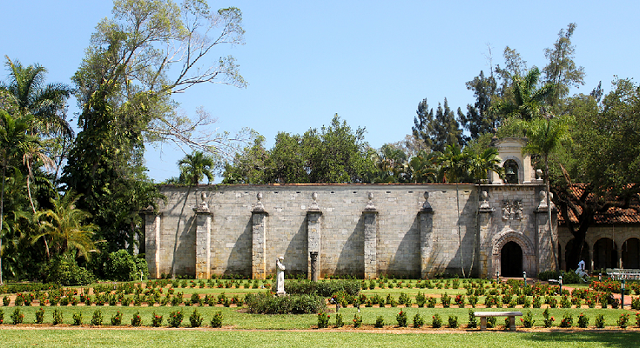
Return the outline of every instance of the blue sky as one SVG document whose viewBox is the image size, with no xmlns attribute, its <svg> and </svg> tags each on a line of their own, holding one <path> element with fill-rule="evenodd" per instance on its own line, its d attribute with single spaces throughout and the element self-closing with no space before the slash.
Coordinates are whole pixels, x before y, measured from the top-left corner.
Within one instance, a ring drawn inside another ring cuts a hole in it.
<svg viewBox="0 0 640 348">
<path fill-rule="evenodd" d="M 255 1 L 208 1 L 212 8 L 235 6 L 242 10 L 246 45 L 222 48 L 212 54 L 212 59 L 230 54 L 236 57 L 242 74 L 250 85 L 244 89 L 221 85 L 201 85 L 176 98 L 186 113 L 194 114 L 196 107 L 202 106 L 218 119 L 217 130 L 234 132 L 248 126 L 266 137 L 269 148 L 278 132 L 300 133 L 329 123 L 336 112 L 354 128 L 361 126 L 367 129 L 366 140 L 374 147 L 401 140 L 410 132 L 417 104 L 426 97 L 433 108 L 446 97 L 451 108 L 464 108 L 475 100 L 464 84 L 489 68 L 489 46 L 494 64 L 501 64 L 505 45 L 516 49 L 529 66 L 545 67 L 544 49 L 552 46 L 559 31 L 572 22 L 578 24 L 573 40 L 576 50 L 575 62 L 586 69 L 585 85 L 575 92 L 589 93 L 600 81 L 607 92 L 614 77 L 636 78 L 640 75 L 639 54 L 640 30 L 637 25 L 640 3 L 636 1 L 533 1 Z M 25 2 L 3 2 L 2 22 L 5 29 L 0 37 L 0 53 L 24 64 L 38 63 L 50 70 L 46 81 L 68 83 L 82 60 L 92 32 L 100 19 L 111 15 L 112 1 L 33 0 Z M 148 147 L 147 162 L 150 177 L 159 182 L 178 173 L 176 162 L 185 154 L 173 146 L 166 144 L 158 148 Z M 70 103 L 70 113 L 78 111 L 73 99 Z M 5 69 L 0 78 L 7 79 Z"/>
</svg>

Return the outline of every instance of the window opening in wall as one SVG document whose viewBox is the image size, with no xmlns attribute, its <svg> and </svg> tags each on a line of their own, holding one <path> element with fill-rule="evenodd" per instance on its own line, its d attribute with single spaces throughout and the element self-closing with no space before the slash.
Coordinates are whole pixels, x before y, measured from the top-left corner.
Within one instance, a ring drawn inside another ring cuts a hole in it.
<svg viewBox="0 0 640 348">
<path fill-rule="evenodd" d="M 518 184 L 518 164 L 513 160 L 507 160 L 504 164 L 506 183 L 511 184 Z"/>
</svg>

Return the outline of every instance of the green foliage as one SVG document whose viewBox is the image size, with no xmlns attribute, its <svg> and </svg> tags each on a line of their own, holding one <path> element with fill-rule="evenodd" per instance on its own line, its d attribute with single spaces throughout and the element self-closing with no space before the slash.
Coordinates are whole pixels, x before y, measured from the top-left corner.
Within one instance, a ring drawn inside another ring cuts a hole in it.
<svg viewBox="0 0 640 348">
<path fill-rule="evenodd" d="M 119 311 L 117 311 L 111 318 L 111 325 L 116 326 L 117 326 L 121 325 L 122 319 L 122 313 Z"/>
<path fill-rule="evenodd" d="M 131 324 L 133 327 L 137 327 L 142 325 L 142 318 L 140 315 L 139 311 L 135 311 L 137 312 L 132 315 Z"/>
<path fill-rule="evenodd" d="M 604 328 L 605 326 L 605 321 L 604 316 L 603 314 L 599 314 L 596 316 L 595 323 L 596 328 Z"/>
<path fill-rule="evenodd" d="M 623 328 L 623 329 L 627 327 L 629 322 L 629 316 L 631 316 L 627 313 L 622 313 L 618 319 L 617 321 L 617 325 L 621 328 Z"/>
<path fill-rule="evenodd" d="M 362 316 L 361 316 L 356 313 L 355 315 L 354 313 L 353 324 L 354 328 L 358 328 L 362 326 Z"/>
<path fill-rule="evenodd" d="M 547 328 L 552 327 L 555 320 L 553 316 L 550 316 L 548 308 L 546 309 L 545 309 L 543 313 L 544 323 L 544 327 Z"/>
<path fill-rule="evenodd" d="M 77 312 L 73 314 L 73 325 L 78 326 L 82 325 L 82 320 L 83 320 L 82 316 L 82 312 Z"/>
<path fill-rule="evenodd" d="M 55 309 L 53 313 L 53 317 L 52 321 L 53 325 L 57 325 L 62 323 L 63 321 L 63 315 L 61 310 L 57 309 Z"/>
<path fill-rule="evenodd" d="M 24 315 L 20 309 L 16 307 L 13 312 L 11 316 L 12 322 L 15 325 L 20 324 L 22 323 L 24 319 Z"/>
<path fill-rule="evenodd" d="M 328 327 L 329 323 L 330 317 L 327 313 L 323 312 L 321 312 L 317 314 L 317 325 L 319 329 L 326 328 Z"/>
<path fill-rule="evenodd" d="M 396 320 L 397 322 L 399 327 L 407 327 L 407 316 L 406 312 L 401 310 L 396 316 Z"/>
<path fill-rule="evenodd" d="M 313 295 L 306 295 L 274 296 L 266 292 L 260 292 L 262 293 L 248 294 L 244 298 L 250 313 L 273 314 L 303 314 L 318 313 L 326 310 L 324 297 Z"/>
<path fill-rule="evenodd" d="M 223 316 L 222 312 L 218 311 L 213 316 L 210 323 L 212 328 L 221 328 L 222 326 L 223 320 Z"/>
<path fill-rule="evenodd" d="M 98 309 L 94 311 L 92 317 L 91 321 L 91 325 L 98 326 L 102 325 L 103 321 L 103 316 L 102 311 Z"/>
<path fill-rule="evenodd" d="M 162 315 L 157 315 L 155 311 L 154 311 L 152 315 L 152 326 L 155 327 L 159 327 L 162 325 L 163 317 Z"/>
<path fill-rule="evenodd" d="M 439 103 L 434 117 L 433 108 L 429 110 L 426 97 L 418 106 L 417 115 L 414 119 L 414 125 L 412 129 L 414 137 L 423 141 L 427 148 L 433 151 L 443 152 L 446 146 L 462 146 L 464 143 L 462 135 L 462 131 L 453 111 L 449 107 L 447 99 L 444 100 L 444 107 Z"/>
<path fill-rule="evenodd" d="M 338 313 L 336 313 L 335 318 L 335 327 L 339 328 L 344 326 L 343 317 L 342 319 L 342 314 Z"/>
<path fill-rule="evenodd" d="M 473 309 L 469 309 L 468 315 L 469 317 L 469 319 L 467 327 L 470 328 L 477 328 L 477 319 L 474 313 L 474 311 Z"/>
<path fill-rule="evenodd" d="M 142 270 L 144 280 L 148 277 L 148 267 L 146 263 L 146 260 L 132 256 L 127 250 L 122 249 L 108 254 L 106 258 L 102 258 L 93 263 L 92 264 L 97 274 L 103 274 L 105 279 L 108 279 L 118 281 L 129 281 L 140 280 Z"/>
<path fill-rule="evenodd" d="M 84 285 L 89 284 L 95 281 L 95 278 L 92 273 L 88 271 L 83 267 L 78 266 L 78 265 L 73 254 L 69 253 L 65 253 L 54 258 L 47 268 L 46 277 L 46 281 L 51 282 L 55 282 L 65 286 Z"/>
<path fill-rule="evenodd" d="M 374 325 L 375 328 L 382 328 L 384 325 L 384 317 L 382 316 L 378 316 Z"/>
<path fill-rule="evenodd" d="M 442 327 L 442 320 L 439 314 L 436 314 L 432 316 L 432 327 L 434 328 L 438 328 Z"/>
<path fill-rule="evenodd" d="M 183 312 L 181 310 L 177 310 L 170 313 L 170 315 L 168 319 L 168 323 L 170 327 L 172 327 L 176 328 L 180 326 L 183 320 L 184 316 Z"/>
<path fill-rule="evenodd" d="M 276 138 L 276 143 L 271 150 L 265 150 L 263 145 L 264 139 L 260 137 L 253 146 L 245 149 L 244 153 L 236 155 L 232 163 L 225 164 L 223 183 L 250 183 L 254 184 L 277 183 L 355 183 L 366 182 L 375 168 L 372 158 L 371 150 L 364 139 L 365 128 L 359 128 L 355 131 L 335 114 L 329 126 L 324 126 L 319 129 L 310 129 L 303 136 L 284 133 L 279 133 Z"/>
<path fill-rule="evenodd" d="M 448 327 L 451 328 L 458 328 L 459 324 L 458 323 L 458 317 L 456 316 L 449 316 L 448 319 Z"/>
<path fill-rule="evenodd" d="M 38 324 L 42 324 L 44 321 L 44 316 L 45 312 L 43 308 L 41 306 L 40 308 L 35 314 L 35 323 Z"/>
<path fill-rule="evenodd" d="M 589 320 L 588 316 L 587 316 L 582 313 L 581 312 L 578 318 L 578 327 L 583 328 L 587 328 L 588 326 Z"/>
<path fill-rule="evenodd" d="M 294 295 L 295 294 L 308 294 L 306 295 L 316 294 L 320 296 L 328 297 L 342 291 L 351 296 L 358 296 L 361 289 L 361 282 L 357 280 L 334 280 L 317 282 L 313 282 L 309 280 L 296 280 L 292 279 L 285 282 L 285 289 L 286 293 Z M 275 292 L 275 282 L 271 287 L 272 292 Z"/>
</svg>

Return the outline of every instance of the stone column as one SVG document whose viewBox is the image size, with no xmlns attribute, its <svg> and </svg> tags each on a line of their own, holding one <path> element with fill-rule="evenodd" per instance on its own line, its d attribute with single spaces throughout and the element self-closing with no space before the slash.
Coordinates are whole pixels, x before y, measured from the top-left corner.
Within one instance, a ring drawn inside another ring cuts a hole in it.
<svg viewBox="0 0 640 348">
<path fill-rule="evenodd" d="M 319 277 L 318 278 L 319 273 L 318 268 L 318 252 L 309 252 L 310 256 L 310 268 L 311 280 L 315 282 L 317 282 Z"/>
<path fill-rule="evenodd" d="M 477 240 L 479 260 L 479 274 L 481 278 L 491 278 L 495 273 L 496 269 L 494 269 L 497 265 L 492 265 L 493 253 L 493 247 L 491 237 L 492 215 L 495 209 L 490 206 L 487 200 L 488 196 L 488 191 L 482 191 L 479 198 L 482 199 L 478 212 L 478 229 Z"/>
<path fill-rule="evenodd" d="M 537 273 L 549 270 L 559 270 L 558 259 L 558 252 L 557 248 L 558 244 L 557 229 L 556 223 L 557 221 L 557 210 L 553 204 L 549 208 L 546 204 L 546 194 L 543 187 L 541 190 L 541 200 L 538 208 L 534 211 L 536 224 L 536 245 Z M 552 220 L 549 222 L 548 209 L 552 209 Z"/>
<path fill-rule="evenodd" d="M 161 275 L 160 270 L 160 243 L 161 213 L 155 214 L 152 206 L 144 210 L 145 222 L 145 258 L 148 264 L 149 274 L 151 278 L 159 279 Z"/>
<path fill-rule="evenodd" d="M 364 218 L 364 279 L 372 279 L 377 277 L 377 263 L 376 259 L 377 249 L 377 216 L 378 212 L 372 202 L 373 197 L 372 193 L 368 193 L 369 203 L 363 212 Z"/>
<path fill-rule="evenodd" d="M 261 202 L 262 197 L 262 193 L 257 193 L 258 201 L 252 212 L 252 279 L 266 279 L 266 225 L 268 214 L 264 209 L 264 207 Z"/>
<path fill-rule="evenodd" d="M 322 215 L 322 212 L 317 204 L 317 192 L 312 192 L 312 203 L 307 212 L 307 221 L 308 245 L 307 245 L 309 254 L 308 265 L 308 270 L 309 278 L 316 282 L 320 276 L 321 266 L 318 257 L 321 247 L 321 226 L 320 219 Z"/>
<path fill-rule="evenodd" d="M 194 210 L 196 217 L 196 279 L 209 279 L 211 275 L 211 223 L 213 214 L 209 211 L 208 207 L 200 207 Z"/>
<path fill-rule="evenodd" d="M 420 251 L 421 263 L 420 267 L 421 271 L 421 278 L 426 279 L 433 273 L 431 269 L 431 256 L 433 248 L 433 239 L 432 235 L 433 225 L 433 210 L 428 201 L 429 193 L 425 191 L 424 195 L 425 201 L 421 209 L 418 214 L 419 216 L 420 240 Z"/>
</svg>

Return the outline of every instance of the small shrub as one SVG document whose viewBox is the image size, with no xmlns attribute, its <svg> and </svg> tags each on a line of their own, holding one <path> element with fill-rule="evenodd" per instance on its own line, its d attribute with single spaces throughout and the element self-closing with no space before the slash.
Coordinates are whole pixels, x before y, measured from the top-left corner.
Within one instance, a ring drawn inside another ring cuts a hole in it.
<svg viewBox="0 0 640 348">
<path fill-rule="evenodd" d="M 212 328 L 220 328 L 222 327 L 223 319 L 223 315 L 221 311 L 219 311 L 215 313 L 210 322 Z"/>
<path fill-rule="evenodd" d="M 571 302 L 567 296 L 563 296 L 560 303 L 560 307 L 563 308 L 570 308 L 572 307 L 572 303 Z"/>
<path fill-rule="evenodd" d="M 544 326 L 545 328 L 549 328 L 553 326 L 554 317 L 550 316 L 548 308 L 543 312 L 544 322 Z"/>
<path fill-rule="evenodd" d="M 81 312 L 77 312 L 73 314 L 73 325 L 78 326 L 82 325 L 83 317 L 82 319 L 82 314 Z"/>
<path fill-rule="evenodd" d="M 44 321 L 44 316 L 45 312 L 43 308 L 41 306 L 40 309 L 35 312 L 35 323 L 38 324 L 42 324 Z"/>
<path fill-rule="evenodd" d="M 117 326 L 121 325 L 122 319 L 122 313 L 119 311 L 117 311 L 111 318 L 111 325 L 116 326 Z"/>
<path fill-rule="evenodd" d="M 103 316 L 101 310 L 95 310 L 92 317 L 91 322 L 91 324 L 95 326 L 99 326 L 102 325 L 103 320 Z"/>
<path fill-rule="evenodd" d="M 152 315 L 152 326 L 155 327 L 159 327 L 162 325 L 163 317 L 164 316 L 158 315 L 155 312 L 155 310 Z"/>
<path fill-rule="evenodd" d="M 426 303 L 426 299 L 425 295 L 420 292 L 418 292 L 415 298 L 416 303 L 420 308 L 424 307 L 425 303 Z M 640 300 L 639 301 L 640 303 Z"/>
<path fill-rule="evenodd" d="M 448 319 L 448 327 L 451 328 L 458 328 L 459 324 L 458 323 L 458 317 L 456 316 L 449 316 Z"/>
<path fill-rule="evenodd" d="M 427 302 L 427 307 L 430 308 L 435 308 L 436 302 L 436 298 L 432 297 L 428 297 Z"/>
<path fill-rule="evenodd" d="M 467 328 L 477 328 L 477 318 L 475 317 L 473 309 L 469 309 L 468 316 L 469 316 L 469 320 L 467 326 Z"/>
<path fill-rule="evenodd" d="M 20 324 L 22 323 L 24 319 L 24 315 L 19 308 L 15 308 L 15 309 L 11 316 L 13 324 L 15 325 Z"/>
<path fill-rule="evenodd" d="M 624 314 L 625 313 L 621 314 L 617 321 L 617 325 L 621 328 L 625 329 L 628 325 L 629 319 L 629 315 L 628 313 Z"/>
<path fill-rule="evenodd" d="M 343 327 L 344 325 L 343 319 L 341 314 L 340 313 L 336 313 L 335 318 L 335 327 L 340 328 L 338 327 Z"/>
<path fill-rule="evenodd" d="M 582 328 L 586 328 L 588 327 L 589 319 L 587 316 L 582 313 L 581 313 L 578 318 L 578 327 Z"/>
<path fill-rule="evenodd" d="M 413 318 L 413 324 L 414 328 L 419 328 L 423 326 L 424 324 L 424 320 L 422 316 L 418 313 L 416 313 L 416 314 Z"/>
<path fill-rule="evenodd" d="M 171 311 L 168 321 L 169 326 L 172 327 L 176 328 L 180 326 L 183 320 L 184 315 L 181 310 L 176 311 L 172 312 Z"/>
<path fill-rule="evenodd" d="M 534 296 L 532 306 L 534 308 L 541 308 L 542 301 L 541 300 L 540 296 Z"/>
<path fill-rule="evenodd" d="M 450 306 L 451 301 L 451 297 L 445 292 L 442 296 L 441 298 L 441 302 L 443 306 L 443 308 L 449 308 Z"/>
<path fill-rule="evenodd" d="M 525 313 L 521 319 L 522 322 L 524 327 L 527 328 L 532 328 L 535 322 L 535 321 L 531 312 L 532 311 L 527 311 L 527 313 Z"/>
<path fill-rule="evenodd" d="M 487 327 L 490 328 L 495 328 L 496 326 L 496 317 L 487 317 Z"/>
<path fill-rule="evenodd" d="M 633 299 L 632 297 L 631 308 L 634 310 L 640 310 L 640 297 L 634 297 Z"/>
<path fill-rule="evenodd" d="M 60 309 L 55 309 L 53 313 L 53 322 L 52 320 L 53 325 L 57 325 L 62 323 L 63 321 L 63 315 Z"/>
<path fill-rule="evenodd" d="M 361 327 L 362 323 L 362 316 L 360 316 L 356 314 L 354 314 L 353 323 L 354 328 L 358 328 Z"/>
<path fill-rule="evenodd" d="M 474 295 L 468 297 L 468 301 L 472 308 L 475 308 L 478 301 L 478 296 Z"/>
<path fill-rule="evenodd" d="M 432 316 L 432 327 L 434 328 L 438 328 L 442 327 L 442 321 L 441 317 L 437 314 L 436 314 Z"/>
<path fill-rule="evenodd" d="M 139 311 L 136 312 L 136 313 L 132 315 L 131 324 L 132 326 L 137 327 L 141 326 L 142 324 L 142 319 L 139 313 Z"/>
<path fill-rule="evenodd" d="M 202 324 L 203 319 L 199 312 L 195 308 L 192 314 L 191 314 L 189 318 L 191 326 L 192 327 L 200 327 Z"/>
<path fill-rule="evenodd" d="M 382 328 L 384 325 L 384 318 L 382 316 L 378 316 L 376 319 L 376 321 L 374 327 L 377 328 Z"/>
<path fill-rule="evenodd" d="M 563 328 L 568 328 L 572 327 L 573 322 L 573 318 L 571 314 L 567 313 L 565 313 L 562 320 L 561 321 L 559 326 Z"/>
<path fill-rule="evenodd" d="M 402 311 L 401 311 L 396 315 L 396 319 L 399 327 L 407 327 L 407 316 L 406 312 Z"/>
<path fill-rule="evenodd" d="M 596 316 L 595 323 L 596 328 L 604 328 L 605 326 L 605 324 L 604 315 L 600 314 Z"/>
</svg>

